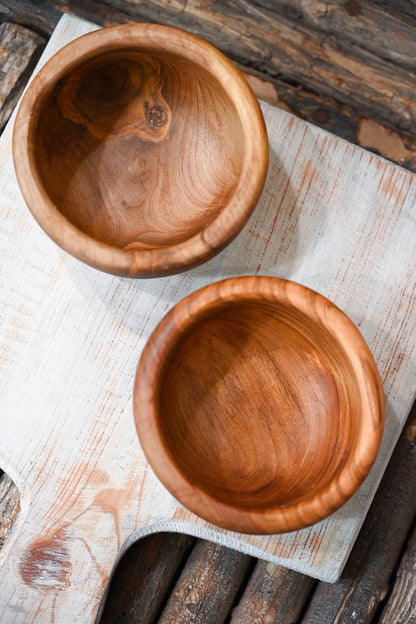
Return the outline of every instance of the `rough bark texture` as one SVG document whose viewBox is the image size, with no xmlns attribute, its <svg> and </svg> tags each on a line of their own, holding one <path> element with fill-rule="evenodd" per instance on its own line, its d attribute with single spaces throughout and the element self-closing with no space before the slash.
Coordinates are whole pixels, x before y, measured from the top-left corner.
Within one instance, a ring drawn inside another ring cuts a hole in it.
<svg viewBox="0 0 416 624">
<path fill-rule="evenodd" d="M 45 44 L 44 38 L 29 30 L 19 25 L 5 22 L 0 25 L 0 131 L 4 127 L 10 116 L 36 63 Z"/>
<path fill-rule="evenodd" d="M 209 40 L 246 70 L 268 84 L 267 92 L 272 100 L 278 97 L 279 103 L 308 121 L 384 156 L 411 170 L 416 170 L 416 103 L 414 97 L 414 85 L 416 81 L 416 40 L 413 33 L 416 23 L 416 5 L 410 0 L 390 4 L 384 1 L 336 0 L 331 2 L 320 0 L 273 0 L 212 2 L 173 0 L 139 1 L 135 0 L 68 0 L 35 2 L 28 0 L 0 0 L 0 21 L 14 21 L 46 36 L 52 32 L 63 11 L 69 12 L 104 26 L 129 21 L 155 21 L 182 27 Z"/>
<path fill-rule="evenodd" d="M 416 620 L 416 525 L 415 525 L 411 536 L 397 572 L 391 594 L 379 620 L 379 624 L 413 624 Z"/>
<path fill-rule="evenodd" d="M 167 597 L 176 574 L 193 543 L 194 539 L 185 535 L 159 533 L 149 536 L 131 546 L 120 562 L 113 577 L 108 593 L 108 598 L 102 613 L 101 624 L 118 624 L 136 622 L 143 624 L 149 624 L 153 622 Z"/>
<path fill-rule="evenodd" d="M 12 529 L 14 523 L 20 510 L 20 496 L 16 486 L 9 476 L 0 470 L 0 551 Z"/>
<path fill-rule="evenodd" d="M 315 583 L 313 579 L 307 576 L 264 561 L 258 561 L 242 596 L 231 617 L 230 624 L 291 624 L 297 621 L 302 610 Z"/>
<path fill-rule="evenodd" d="M 198 541 L 182 572 L 159 621 L 160 624 L 187 624 L 193 622 L 202 622 L 206 624 L 221 624 L 225 622 L 238 592 L 252 561 L 250 557 L 209 542 Z"/>
</svg>

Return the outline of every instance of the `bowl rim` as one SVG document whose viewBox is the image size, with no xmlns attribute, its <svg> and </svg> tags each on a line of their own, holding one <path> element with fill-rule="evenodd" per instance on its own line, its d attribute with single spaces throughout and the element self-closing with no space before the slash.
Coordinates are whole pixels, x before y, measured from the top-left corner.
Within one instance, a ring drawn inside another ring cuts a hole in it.
<svg viewBox="0 0 416 624">
<path fill-rule="evenodd" d="M 171 26 L 149 23 L 129 23 L 99 29 L 81 36 L 67 44 L 51 57 L 29 83 L 19 106 L 13 130 L 13 160 L 20 189 L 30 211 L 43 230 L 63 249 L 80 260 L 94 267 L 110 273 L 132 277 L 152 277 L 173 274 L 201 264 L 222 250 L 242 229 L 255 207 L 263 189 L 268 167 L 269 150 L 266 126 L 259 103 L 244 76 L 224 54 L 208 42 L 184 30 Z M 243 135 L 245 143 L 241 172 L 235 191 L 224 209 L 201 231 L 182 242 L 165 247 L 141 250 L 124 250 L 93 238 L 75 226 L 57 209 L 44 188 L 36 167 L 36 145 L 34 129 L 43 104 L 54 84 L 72 69 L 100 54 L 110 52 L 120 47 L 124 49 L 145 47 L 159 51 L 181 55 L 214 74 L 223 85 L 233 85 L 227 92 L 246 130 Z"/>
<path fill-rule="evenodd" d="M 297 530 L 322 520 L 339 508 L 351 497 L 367 476 L 376 458 L 382 440 L 385 413 L 383 386 L 372 353 L 358 329 L 345 313 L 324 296 L 301 284 L 280 278 L 258 275 L 233 277 L 209 284 L 186 296 L 165 315 L 153 331 L 142 352 L 136 371 L 133 394 L 133 412 L 136 429 L 142 449 L 153 471 L 164 486 L 183 506 L 201 518 L 217 526 L 242 533 L 269 534 Z M 240 508 L 218 500 L 187 479 L 178 468 L 174 459 L 166 449 L 159 429 L 156 397 L 160 386 L 158 372 L 163 369 L 183 333 L 205 314 L 220 305 L 241 301 L 243 296 L 245 301 L 278 303 L 294 307 L 328 329 L 344 350 L 356 376 L 362 402 L 362 414 L 360 435 L 350 458 L 331 482 L 309 497 L 288 505 L 260 510 Z"/>
</svg>

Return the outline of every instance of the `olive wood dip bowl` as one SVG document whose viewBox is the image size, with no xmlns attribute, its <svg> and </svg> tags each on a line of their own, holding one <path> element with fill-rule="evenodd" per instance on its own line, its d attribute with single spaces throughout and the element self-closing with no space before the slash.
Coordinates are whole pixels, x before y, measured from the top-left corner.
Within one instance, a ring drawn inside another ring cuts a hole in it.
<svg viewBox="0 0 416 624">
<path fill-rule="evenodd" d="M 384 402 L 382 385 L 374 359 L 356 326 L 330 300 L 299 284 L 272 277 L 247 276 L 232 278 L 209 285 L 182 299 L 159 323 L 145 346 L 137 368 L 134 391 L 134 410 L 136 427 L 142 447 L 155 473 L 170 492 L 190 511 L 220 527 L 246 533 L 276 533 L 298 529 L 321 520 L 338 508 L 355 492 L 370 470 L 379 448 L 384 424 Z"/>
<path fill-rule="evenodd" d="M 204 262 L 225 247 L 242 228 L 256 205 L 267 174 L 268 154 L 267 134 L 260 107 L 246 80 L 228 59 L 210 44 L 182 30 L 160 25 L 139 23 L 106 28 L 84 35 L 66 46 L 45 64 L 29 86 L 19 108 L 14 130 L 13 151 L 18 182 L 29 209 L 44 231 L 67 252 L 98 269 L 121 275 L 148 277 L 175 273 Z"/>
</svg>

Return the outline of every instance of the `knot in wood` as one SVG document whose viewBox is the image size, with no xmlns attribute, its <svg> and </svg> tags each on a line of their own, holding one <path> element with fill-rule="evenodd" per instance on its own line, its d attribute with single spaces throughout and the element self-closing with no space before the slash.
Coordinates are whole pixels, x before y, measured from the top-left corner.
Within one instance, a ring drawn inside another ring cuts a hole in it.
<svg viewBox="0 0 416 624">
<path fill-rule="evenodd" d="M 164 126 L 167 121 L 167 115 L 165 110 L 160 106 L 156 105 L 151 107 L 147 106 L 146 109 L 146 117 L 148 124 L 149 124 L 155 127 L 159 127 Z"/>
</svg>

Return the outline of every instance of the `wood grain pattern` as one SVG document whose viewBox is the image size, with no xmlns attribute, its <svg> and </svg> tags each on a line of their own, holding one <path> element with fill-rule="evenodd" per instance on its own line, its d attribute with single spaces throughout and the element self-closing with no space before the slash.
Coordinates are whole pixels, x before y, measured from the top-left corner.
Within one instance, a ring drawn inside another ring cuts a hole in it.
<svg viewBox="0 0 416 624">
<path fill-rule="evenodd" d="M 20 510 L 20 495 L 13 481 L 6 475 L 3 472 L 0 476 L 0 549 L 1 549 L 9 535 L 15 522 Z"/>
<path fill-rule="evenodd" d="M 0 20 L 3 12 L 7 19 L 16 21 L 48 36 L 55 26 L 62 10 L 105 26 L 132 21 L 153 21 L 179 26 L 206 37 L 243 67 L 266 81 L 272 97 L 268 100 L 261 91 L 256 95 L 274 105 L 276 91 L 281 103 L 288 106 L 302 118 L 392 160 L 411 170 L 416 171 L 416 137 L 414 124 L 403 130 L 403 107 L 400 115 L 393 116 L 386 112 L 386 92 L 388 105 L 398 107 L 397 75 L 407 66 L 411 82 L 415 80 L 414 57 L 414 37 L 415 11 L 414 4 L 380 2 L 373 0 L 361 3 L 356 0 L 328 2 L 317 0 L 260 2 L 255 0 L 210 4 L 187 2 L 185 6 L 166 0 L 155 0 L 144 2 L 120 0 L 117 7 L 105 0 L 62 0 L 55 2 L 48 0 L 38 3 L 27 0 L 3 0 L 0 6 Z M 296 55 L 296 80 L 283 59 L 284 69 L 290 73 L 282 80 L 279 60 L 274 53 L 266 54 L 260 67 L 253 60 L 253 48 L 257 51 L 265 48 L 264 31 L 290 56 Z M 352 56 L 361 59 L 349 81 L 340 80 L 336 60 L 340 49 L 347 60 Z M 361 140 L 360 126 L 368 121 L 382 126 L 383 135 L 391 131 L 395 134 L 387 142 L 374 135 L 371 142 Z M 371 90 L 367 90 L 366 78 L 369 56 L 383 80 L 371 83 Z M 312 60 L 308 54 L 301 55 L 299 50 L 311 37 L 317 40 L 317 58 Z M 328 84 L 318 83 L 317 76 L 321 70 L 323 58 L 327 64 L 327 70 L 331 78 Z M 392 141 L 403 145 L 398 158 L 390 147 Z M 289 38 L 279 29 L 282 20 L 293 34 Z M 338 95 L 334 98 L 333 85 L 336 85 Z M 298 70 L 303 63 L 302 76 Z M 224 23 L 230 26 L 226 29 L 222 28 Z"/>
<path fill-rule="evenodd" d="M 15 24 L 6 23 L 0 24 L 0 58 L 1 62 L 0 77 L 0 131 L 3 129 L 18 101 L 27 80 L 34 69 L 35 65 L 46 42 L 41 36 L 27 29 Z"/>
<path fill-rule="evenodd" d="M 283 77 L 286 81 L 303 85 L 311 91 L 334 97 L 341 103 L 348 102 L 363 116 L 371 112 L 376 120 L 389 126 L 393 125 L 413 134 L 416 111 L 413 95 L 415 76 L 415 45 L 412 26 L 409 19 L 400 19 L 390 5 L 389 10 L 380 10 L 377 2 L 351 4 L 338 0 L 329 2 L 288 0 L 239 1 L 206 5 L 196 0 L 190 0 L 185 3 L 181 0 L 153 0 L 149 2 L 134 0 L 115 0 L 111 2 L 111 9 L 117 9 L 129 19 L 163 21 L 188 28 L 211 41 L 234 60 L 263 71 L 271 76 Z M 70 10 L 72 1 L 64 3 Z M 350 10 L 358 5 L 358 11 Z M 105 23 L 106 13 L 101 16 Z"/>
<path fill-rule="evenodd" d="M 167 600 L 169 593 L 183 561 L 187 559 L 190 550 L 195 540 L 191 536 L 164 533 L 160 533 L 147 537 L 132 545 L 120 562 L 111 581 L 108 594 L 99 619 L 100 624 L 128 624 L 133 621 L 141 624 L 153 624 L 157 618 Z"/>
<path fill-rule="evenodd" d="M 189 624 L 193 622 L 204 622 L 204 624 L 215 624 L 226 621 L 228 614 L 251 563 L 251 558 L 230 550 L 221 545 L 200 540 L 198 541 L 173 589 L 168 601 L 158 620 L 158 624 Z M 201 561 L 209 565 L 201 569 Z"/>
<path fill-rule="evenodd" d="M 171 124 L 172 112 L 162 94 L 161 64 L 149 54 L 124 50 L 101 54 L 98 58 L 86 62 L 63 79 L 55 94 L 56 102 L 63 117 L 87 129 L 90 135 L 100 141 L 125 137 L 138 137 L 144 141 L 157 142 L 168 139 Z M 44 130 L 40 137 L 41 142 L 44 135 Z M 184 90 L 186 83 L 179 90 Z M 53 147 L 53 143 L 51 149 L 54 156 Z"/>
<path fill-rule="evenodd" d="M 391 594 L 388 603 L 384 609 L 379 620 L 379 624 L 412 624 L 412 620 L 416 622 L 416 529 L 414 528 L 410 539 L 397 572 Z"/>
<path fill-rule="evenodd" d="M 97 268 L 134 277 L 145 277 L 175 273 L 205 261 L 217 253 L 237 235 L 254 209 L 265 181 L 268 159 L 267 135 L 259 106 L 250 88 L 238 70 L 214 48 L 184 31 L 152 24 L 128 24 L 95 32 L 67 47 L 52 59 L 33 81 L 21 103 L 15 126 L 14 149 L 17 176 L 30 210 L 47 233 L 68 252 Z"/>
<path fill-rule="evenodd" d="M 366 477 L 376 457 L 381 440 L 384 422 L 384 396 L 377 368 L 365 342 L 348 318 L 327 299 L 296 283 L 269 277 L 245 276 L 214 283 L 190 295 L 175 306 L 154 331 L 143 351 L 136 375 L 134 394 L 135 421 L 142 447 L 154 471 L 175 497 L 196 514 L 219 526 L 244 533 L 273 533 L 296 530 L 321 520 L 345 503 Z"/>
<path fill-rule="evenodd" d="M 416 188 L 413 175 L 266 104 L 262 104 L 269 136 L 271 159 L 266 185 L 260 203 L 242 232 L 223 252 L 197 269 L 167 278 L 151 280 L 125 280 L 96 271 L 70 257 L 50 241 L 29 214 L 17 187 L 11 153 L 12 122 L 6 129 L 0 144 L 0 242 L 3 261 L 0 267 L 1 362 L 3 374 L 0 379 L 0 464 L 21 491 L 21 511 L 3 549 L 0 571 L 0 618 L 23 624 L 57 621 L 90 622 L 94 617 L 114 565 L 133 540 L 159 530 L 193 534 L 333 582 L 341 572 L 414 398 L 415 324 L 415 214 Z M 380 371 L 387 402 L 385 434 L 376 463 L 360 490 L 330 518 L 307 529 L 281 535 L 247 536 L 217 529 L 188 512 L 162 487 L 148 465 L 135 434 L 131 403 L 134 375 L 142 349 L 157 323 L 175 303 L 201 286 L 229 276 L 244 275 L 248 272 L 281 277 L 302 283 L 326 296 L 347 313 L 367 341 Z M 94 27 L 82 21 L 65 18 L 49 42 L 45 58 L 72 38 Z M 42 570 L 37 561 L 49 564 Z"/>
<path fill-rule="evenodd" d="M 292 624 L 300 621 L 301 611 L 314 585 L 314 580 L 310 577 L 292 571 L 280 566 L 276 566 L 268 562 L 259 560 L 256 565 L 242 596 L 232 613 L 229 624 Z"/>
</svg>

